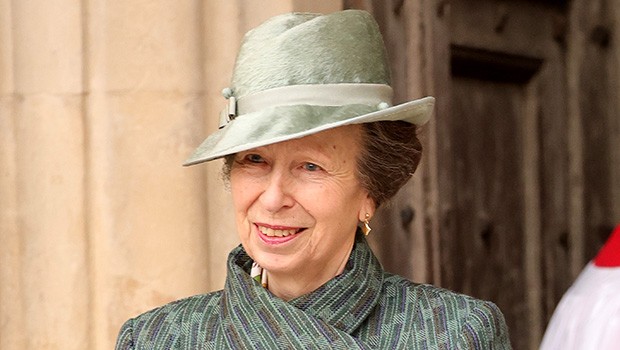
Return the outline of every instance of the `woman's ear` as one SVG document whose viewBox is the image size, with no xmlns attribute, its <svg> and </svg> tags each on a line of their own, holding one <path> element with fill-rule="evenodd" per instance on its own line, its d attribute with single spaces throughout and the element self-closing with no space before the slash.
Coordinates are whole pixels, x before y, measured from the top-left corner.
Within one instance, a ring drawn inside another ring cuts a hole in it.
<svg viewBox="0 0 620 350">
<path fill-rule="evenodd" d="M 371 195 L 366 195 L 366 196 L 362 201 L 361 205 L 360 210 L 358 213 L 358 220 L 362 222 L 366 220 L 367 219 L 366 214 L 368 214 L 368 219 L 372 218 L 374 216 L 375 210 L 375 205 L 374 200 L 369 196 Z"/>
</svg>

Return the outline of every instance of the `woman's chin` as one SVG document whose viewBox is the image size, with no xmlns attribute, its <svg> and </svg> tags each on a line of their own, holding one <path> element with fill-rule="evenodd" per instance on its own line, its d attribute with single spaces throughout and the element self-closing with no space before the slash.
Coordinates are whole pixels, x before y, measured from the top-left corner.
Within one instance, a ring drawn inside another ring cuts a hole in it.
<svg viewBox="0 0 620 350">
<path fill-rule="evenodd" d="M 298 270 L 300 265 L 301 258 L 295 254 L 280 254 L 259 249 L 253 251 L 251 255 L 252 259 L 260 266 L 264 269 L 273 273 L 285 273 L 288 271 L 292 272 Z"/>
</svg>

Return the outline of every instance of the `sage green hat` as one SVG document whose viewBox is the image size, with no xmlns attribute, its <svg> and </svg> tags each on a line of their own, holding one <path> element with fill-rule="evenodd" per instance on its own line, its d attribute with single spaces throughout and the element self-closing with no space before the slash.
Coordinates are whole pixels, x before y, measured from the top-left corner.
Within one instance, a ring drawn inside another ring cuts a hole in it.
<svg viewBox="0 0 620 350">
<path fill-rule="evenodd" d="M 430 97 L 392 106 L 392 90 L 390 86 L 390 74 L 383 42 L 378 26 L 369 13 L 358 10 L 347 10 L 326 15 L 307 13 L 293 13 L 273 17 L 246 34 L 239 50 L 230 87 L 223 90 L 223 95 L 227 100 L 226 107 L 220 115 L 220 129 L 211 134 L 190 156 L 183 165 L 192 165 L 262 146 L 305 136 L 340 126 L 378 121 L 404 121 L 419 125 L 425 124 L 432 114 L 434 98 Z"/>
</svg>

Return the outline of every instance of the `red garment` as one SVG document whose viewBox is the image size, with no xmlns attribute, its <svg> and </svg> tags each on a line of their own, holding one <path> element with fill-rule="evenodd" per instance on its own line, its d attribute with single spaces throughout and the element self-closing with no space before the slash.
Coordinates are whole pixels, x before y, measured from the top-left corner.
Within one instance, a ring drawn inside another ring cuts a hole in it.
<svg viewBox="0 0 620 350">
<path fill-rule="evenodd" d="M 620 267 L 620 225 L 618 225 L 599 252 L 594 260 L 594 264 L 599 267 Z"/>
</svg>

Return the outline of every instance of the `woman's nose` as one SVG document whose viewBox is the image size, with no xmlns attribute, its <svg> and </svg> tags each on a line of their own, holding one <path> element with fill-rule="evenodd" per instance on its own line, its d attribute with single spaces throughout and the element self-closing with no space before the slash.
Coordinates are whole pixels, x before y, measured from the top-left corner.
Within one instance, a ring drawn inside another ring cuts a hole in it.
<svg viewBox="0 0 620 350">
<path fill-rule="evenodd" d="M 268 178 L 267 177 L 264 190 L 260 197 L 260 201 L 265 210 L 272 212 L 277 212 L 282 209 L 292 207 L 294 204 L 294 199 L 290 192 L 291 186 L 291 180 L 287 175 L 282 172 L 272 172 Z"/>
</svg>

